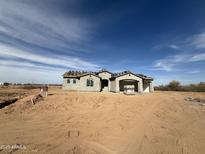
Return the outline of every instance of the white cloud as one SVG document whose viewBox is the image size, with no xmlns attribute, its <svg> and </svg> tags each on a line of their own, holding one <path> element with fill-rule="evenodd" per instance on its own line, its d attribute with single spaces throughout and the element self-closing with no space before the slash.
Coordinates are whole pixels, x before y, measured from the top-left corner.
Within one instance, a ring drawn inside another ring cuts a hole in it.
<svg viewBox="0 0 205 154">
<path fill-rule="evenodd" d="M 185 49 L 187 51 L 193 51 L 193 49 L 204 49 L 205 47 L 205 29 L 202 29 L 200 33 L 193 34 L 189 36 L 186 38 L 183 37 L 179 39 L 177 39 L 173 41 L 173 39 L 166 40 L 165 44 L 164 42 L 163 44 L 164 40 L 160 42 L 160 44 L 153 47 L 154 50 L 160 50 L 168 48 L 166 47 L 177 50 L 181 49 L 179 50 L 183 50 Z M 173 43 L 170 43 L 171 42 Z"/>
<path fill-rule="evenodd" d="M 201 61 L 205 61 L 205 53 L 200 53 L 202 54 L 195 54 L 190 57 L 190 59 L 188 59 L 188 61 L 193 62 Z"/>
<path fill-rule="evenodd" d="M 64 72 L 57 70 L 53 71 L 43 70 L 38 70 L 29 68 L 21 67 L 17 68 L 12 66 L 4 66 L 0 65 L 1 74 L 0 77 L 0 82 L 4 82 L 21 83 L 58 83 L 62 83 L 62 73 Z"/>
<path fill-rule="evenodd" d="M 180 48 L 176 45 L 172 44 L 172 45 L 167 46 L 173 49 L 178 49 Z"/>
<path fill-rule="evenodd" d="M 166 72 L 172 71 L 174 64 L 169 63 L 168 60 L 159 59 L 161 60 L 157 60 L 154 65 L 152 69 L 153 70 L 159 70 L 168 71 Z"/>
<path fill-rule="evenodd" d="M 0 60 L 0 65 L 3 66 L 13 67 L 18 68 L 22 68 L 34 70 L 45 71 L 65 71 L 65 69 L 63 68 L 56 67 L 50 66 L 46 66 L 34 64 L 33 63 L 24 61 L 20 62 L 18 60 L 14 60 L 10 59 L 11 60 L 6 59 L 8 60 Z"/>
<path fill-rule="evenodd" d="M 46 55 L 42 55 L 31 53 L 27 51 L 24 51 L 11 47 L 5 45 L 0 43 L 0 57 L 7 58 L 19 58 L 27 60 L 44 64 L 51 65 L 59 65 L 59 66 L 71 68 L 76 69 L 89 69 L 87 70 L 93 69 L 97 69 L 98 67 L 98 65 L 94 64 L 78 58 L 69 56 L 62 56 L 54 57 L 50 57 Z M 18 61 L 16 61 L 19 63 L 22 63 Z M 9 61 L 8 62 L 9 64 Z"/>
<path fill-rule="evenodd" d="M 7 79 L 13 80 L 9 72 L 17 73 L 19 81 L 29 80 L 29 77 L 36 78 L 40 75 L 50 77 L 47 75 L 56 76 L 50 74 L 58 74 L 59 71 L 61 76 L 63 71 L 68 71 L 65 69 L 90 70 L 96 70 L 100 67 L 93 62 L 91 62 L 80 57 L 68 55 L 69 53 L 79 51 L 86 51 L 81 46 L 91 39 L 94 27 L 95 27 L 93 23 L 87 19 L 73 14 L 69 9 L 66 13 L 61 10 L 59 12 L 56 7 L 56 3 L 52 3 L 55 1 L 42 1 L 12 0 L 0 0 L 0 33 L 4 35 L 0 35 L 0 80 Z M 34 52 L 31 46 L 37 46 L 41 48 L 41 50 Z M 56 51 L 63 49 L 64 54 L 62 55 Z M 44 48 L 54 49 L 48 52 L 44 51 Z M 69 3 L 71 8 L 75 5 L 72 1 Z M 26 46 L 20 42 L 25 42 L 27 46 Z M 51 81 L 48 77 L 46 81 Z M 33 74 L 31 76 L 26 73 Z M 79 55 L 76 52 L 75 55 Z M 23 61 L 19 61 L 20 58 Z M 15 82 L 16 76 L 14 80 Z M 51 77 L 55 81 L 55 79 Z"/>
<path fill-rule="evenodd" d="M 205 48 L 205 33 L 203 30 L 201 33 L 191 36 L 185 43 L 181 48 L 183 50 L 187 49 L 187 52 L 181 53 L 175 55 L 164 57 L 166 58 L 160 59 L 155 61 L 153 66 L 153 70 L 163 70 L 168 72 L 173 71 L 177 71 L 177 66 L 180 66 L 181 64 L 192 63 L 201 61 L 205 61 L 205 53 L 198 53 L 191 51 L 195 48 L 196 49 L 201 49 Z M 174 44 L 168 45 L 169 48 L 175 49 L 179 49 L 179 46 Z M 189 72 L 193 74 L 198 72 L 195 71 L 191 72 Z M 181 41 L 180 43 L 182 43 Z"/>
<path fill-rule="evenodd" d="M 26 42 L 44 47 L 57 48 L 61 47 L 65 48 L 69 47 L 74 48 L 78 48 L 78 45 L 82 43 L 82 41 L 86 41 L 90 39 L 92 31 L 91 31 L 94 27 L 89 20 L 76 16 L 72 16 L 72 13 L 66 12 L 66 15 L 52 9 L 55 4 L 51 3 L 46 3 L 39 1 L 33 1 L 34 3 L 30 3 L 26 0 L 11 0 L 13 1 L 5 0 L 0 0 L 0 32 L 7 35 L 12 38 L 18 39 Z"/>
<path fill-rule="evenodd" d="M 201 32 L 203 33 L 198 34 L 194 36 L 193 35 L 192 44 L 197 48 L 205 48 L 205 32 Z"/>
<path fill-rule="evenodd" d="M 202 72 L 199 70 L 194 70 L 187 73 L 192 74 L 197 74 Z"/>
<path fill-rule="evenodd" d="M 0 59 L 0 81 L 3 82 L 21 82 L 26 83 L 24 82 L 47 83 L 61 83 L 62 81 L 62 76 L 61 76 L 66 70 L 67 72 L 66 66 L 68 69 L 73 68 L 79 70 L 85 69 L 86 70 L 94 70 L 98 69 L 98 66 L 94 64 L 77 58 L 69 57 L 60 57 L 52 58 L 44 56 L 36 55 L 28 52 L 15 49 L 16 48 L 7 47 L 0 45 L 0 57 L 5 58 L 7 59 Z M 15 58 L 20 58 L 28 61 L 23 61 L 15 60 Z M 52 66 L 54 65 L 59 65 L 57 66 Z M 41 63 L 41 65 L 39 64 L 37 63 Z"/>
<path fill-rule="evenodd" d="M 196 53 L 192 54 L 178 54 L 171 56 L 165 57 L 164 59 L 160 59 L 154 62 L 153 69 L 154 70 L 161 70 L 169 72 L 172 71 L 177 71 L 178 69 L 176 67 L 182 64 L 197 62 L 201 61 L 205 61 L 205 53 Z"/>
</svg>

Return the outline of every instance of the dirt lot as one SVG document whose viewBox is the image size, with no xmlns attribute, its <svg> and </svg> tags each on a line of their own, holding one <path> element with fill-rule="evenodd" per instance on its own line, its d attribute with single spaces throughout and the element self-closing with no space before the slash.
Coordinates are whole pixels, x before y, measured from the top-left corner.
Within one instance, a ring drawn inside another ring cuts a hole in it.
<svg viewBox="0 0 205 154">
<path fill-rule="evenodd" d="M 38 89 L 34 90 L 0 89 L 0 94 L 11 91 L 24 93 L 24 97 L 22 97 L 15 103 L 0 109 L 0 153 L 57 153 L 80 154 L 205 154 L 205 106 L 183 100 L 188 97 L 200 97 L 205 98 L 205 93 L 164 92 L 157 92 L 150 94 L 127 96 L 122 94 L 108 93 L 69 92 L 66 92 L 56 88 L 53 88 L 49 90 L 49 96 L 42 101 L 32 105 L 29 100 L 38 93 Z M 21 146 L 21 148 L 12 148 L 11 145 Z"/>
</svg>

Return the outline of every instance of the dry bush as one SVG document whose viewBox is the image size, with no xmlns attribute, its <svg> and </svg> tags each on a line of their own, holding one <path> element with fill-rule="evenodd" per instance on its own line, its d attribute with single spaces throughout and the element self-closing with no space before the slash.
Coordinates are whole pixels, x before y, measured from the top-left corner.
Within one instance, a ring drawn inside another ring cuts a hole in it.
<svg viewBox="0 0 205 154">
<path fill-rule="evenodd" d="M 200 84 L 193 84 L 185 85 L 181 85 L 180 82 L 173 80 L 175 81 L 171 81 L 168 85 L 160 85 L 155 87 L 155 90 L 170 91 L 183 91 L 198 92 L 205 92 L 205 83 L 203 82 L 198 83 Z"/>
</svg>

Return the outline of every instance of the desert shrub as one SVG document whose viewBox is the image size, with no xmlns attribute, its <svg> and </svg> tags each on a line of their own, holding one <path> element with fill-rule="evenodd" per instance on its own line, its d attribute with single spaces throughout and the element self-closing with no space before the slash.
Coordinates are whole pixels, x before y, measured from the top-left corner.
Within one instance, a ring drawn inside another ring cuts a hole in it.
<svg viewBox="0 0 205 154">
<path fill-rule="evenodd" d="M 167 85 L 158 85 L 160 86 L 155 86 L 154 88 L 155 90 L 159 90 L 168 91 L 169 90 Z"/>
<path fill-rule="evenodd" d="M 7 82 L 6 82 L 2 84 L 5 86 L 9 86 L 11 84 Z"/>
<path fill-rule="evenodd" d="M 181 90 L 181 86 L 180 82 L 174 80 L 172 81 L 167 85 L 168 89 L 168 90 L 173 91 L 180 91 Z"/>
<path fill-rule="evenodd" d="M 155 87 L 155 90 L 171 91 L 183 91 L 198 92 L 205 92 L 205 83 L 203 82 L 201 82 L 197 84 L 181 85 L 180 82 L 173 80 L 175 81 L 171 81 L 169 84 L 165 85 L 160 85 Z"/>
<path fill-rule="evenodd" d="M 37 89 L 41 87 L 41 85 L 37 84 L 31 84 L 27 83 L 29 84 L 24 84 L 22 88 L 25 89 Z"/>
<path fill-rule="evenodd" d="M 205 83 L 204 82 L 200 82 L 197 86 L 197 91 L 200 92 L 205 92 Z"/>
</svg>

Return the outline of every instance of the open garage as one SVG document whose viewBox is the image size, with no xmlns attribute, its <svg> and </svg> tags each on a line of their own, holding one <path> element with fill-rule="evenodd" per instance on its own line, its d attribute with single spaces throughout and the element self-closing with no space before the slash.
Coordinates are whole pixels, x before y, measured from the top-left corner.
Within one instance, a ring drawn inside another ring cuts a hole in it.
<svg viewBox="0 0 205 154">
<path fill-rule="evenodd" d="M 136 93 L 137 91 L 138 93 L 138 81 L 137 80 L 127 79 L 123 79 L 125 80 L 120 80 L 119 83 L 119 89 L 120 91 L 124 91 L 124 86 L 129 85 L 134 85 Z"/>
</svg>

